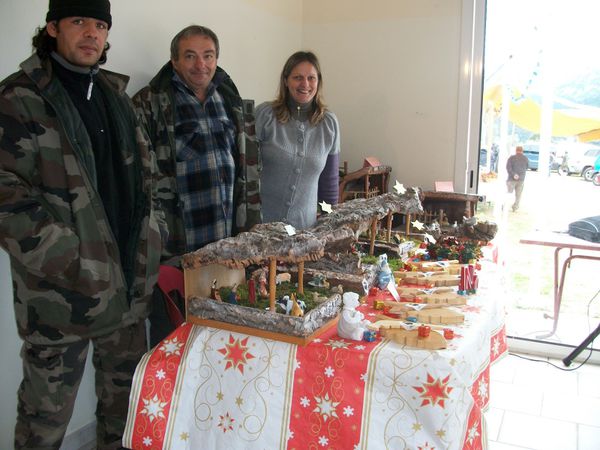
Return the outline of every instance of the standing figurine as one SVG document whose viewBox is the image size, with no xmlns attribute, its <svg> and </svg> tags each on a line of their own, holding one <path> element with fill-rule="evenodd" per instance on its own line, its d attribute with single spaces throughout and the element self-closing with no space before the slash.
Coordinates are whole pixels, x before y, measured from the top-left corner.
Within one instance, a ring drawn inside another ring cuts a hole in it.
<svg viewBox="0 0 600 450">
<path fill-rule="evenodd" d="M 266 270 L 264 269 L 260 272 L 259 279 L 259 294 L 261 298 L 268 298 L 269 294 L 266 285 L 267 287 L 267 281 Z"/>
<path fill-rule="evenodd" d="M 253 306 L 256 305 L 256 283 L 254 279 L 249 279 L 247 285 L 248 283 L 248 301 L 249 305 Z"/>
<path fill-rule="evenodd" d="M 226 301 L 231 304 L 238 304 L 238 301 L 239 297 L 237 293 L 237 289 L 238 285 L 236 283 L 232 288 L 231 292 L 228 295 Z"/>
<path fill-rule="evenodd" d="M 211 298 L 218 301 L 222 301 L 219 290 L 217 287 L 217 279 L 214 279 L 212 285 L 210 294 L 210 298 Z"/>
<path fill-rule="evenodd" d="M 329 289 L 330 285 L 329 283 L 326 279 L 325 275 L 321 273 L 316 273 L 311 281 L 308 282 L 308 284 L 314 287 L 317 287 Z"/>
<path fill-rule="evenodd" d="M 291 310 L 291 315 L 297 317 L 301 317 L 305 314 L 303 310 L 297 301 L 296 296 L 295 294 L 291 294 L 292 307 Z"/>
</svg>

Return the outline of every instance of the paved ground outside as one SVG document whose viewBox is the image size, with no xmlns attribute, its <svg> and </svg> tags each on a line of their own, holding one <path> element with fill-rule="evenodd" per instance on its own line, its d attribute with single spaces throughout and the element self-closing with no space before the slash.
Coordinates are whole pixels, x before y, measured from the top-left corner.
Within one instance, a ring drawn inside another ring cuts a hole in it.
<svg viewBox="0 0 600 450">
<path fill-rule="evenodd" d="M 486 195 L 487 202 L 478 204 L 478 215 L 496 221 L 500 227 L 496 240 L 499 250 L 502 281 L 507 309 L 507 330 L 510 335 L 534 339 L 539 335 L 551 330 L 552 320 L 544 316 L 553 313 L 553 267 L 554 249 L 537 246 L 520 244 L 519 240 L 527 233 L 536 230 L 567 231 L 569 223 L 587 217 L 600 215 L 600 188 L 578 176 L 560 176 L 556 172 L 547 176 L 528 170 L 520 209 L 516 212 L 511 211 L 512 200 L 507 193 L 504 180 L 493 179 L 479 185 L 479 193 Z M 567 273 L 557 333 L 543 340 L 578 345 L 600 322 L 600 261 L 573 260 Z"/>
</svg>

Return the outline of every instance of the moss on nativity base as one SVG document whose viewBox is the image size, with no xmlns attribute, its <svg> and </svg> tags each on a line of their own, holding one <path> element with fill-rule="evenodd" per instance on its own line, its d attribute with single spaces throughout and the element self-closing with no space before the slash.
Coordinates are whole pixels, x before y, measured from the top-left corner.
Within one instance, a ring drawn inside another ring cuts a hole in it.
<svg viewBox="0 0 600 450">
<path fill-rule="evenodd" d="M 277 298 L 281 299 L 285 296 L 295 295 L 298 301 L 303 301 L 305 305 L 305 314 L 324 302 L 332 295 L 330 289 L 323 287 L 304 287 L 304 294 L 298 294 L 296 284 L 288 282 L 284 282 L 277 285 Z M 223 287 L 218 290 L 222 301 L 226 302 L 235 294 L 237 304 L 245 307 L 261 309 L 265 310 L 269 308 L 269 297 L 264 298 L 257 294 L 254 304 L 250 303 L 249 298 L 248 285 L 243 285 L 236 288 L 236 293 L 232 293 L 232 287 Z M 278 307 L 278 312 L 283 312 L 282 308 Z"/>
</svg>

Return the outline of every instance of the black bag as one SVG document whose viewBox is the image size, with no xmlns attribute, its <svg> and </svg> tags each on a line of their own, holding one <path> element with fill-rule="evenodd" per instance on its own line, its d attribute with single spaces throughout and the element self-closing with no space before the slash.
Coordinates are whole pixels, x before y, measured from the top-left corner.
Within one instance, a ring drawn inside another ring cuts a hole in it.
<svg viewBox="0 0 600 450">
<path fill-rule="evenodd" d="M 596 216 L 578 220 L 569 224 L 569 235 L 582 239 L 593 242 L 600 243 L 600 216 Z"/>
</svg>

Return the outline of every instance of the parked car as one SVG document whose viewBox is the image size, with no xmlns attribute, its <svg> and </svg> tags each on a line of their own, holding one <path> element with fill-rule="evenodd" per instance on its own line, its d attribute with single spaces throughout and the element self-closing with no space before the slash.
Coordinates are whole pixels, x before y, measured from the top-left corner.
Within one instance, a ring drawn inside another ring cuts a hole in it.
<svg viewBox="0 0 600 450">
<path fill-rule="evenodd" d="M 573 175 L 582 176 L 587 181 L 591 181 L 594 173 L 594 164 L 596 160 L 600 155 L 600 147 L 592 144 L 570 144 L 566 150 L 566 164 L 563 165 L 559 171 L 559 174 L 564 175 Z"/>
<path fill-rule="evenodd" d="M 539 161 L 539 149 L 536 149 L 526 148 L 531 146 L 522 146 L 524 147 L 523 154 L 528 158 L 529 162 L 528 170 L 538 171 Z"/>
<path fill-rule="evenodd" d="M 539 164 L 539 143 L 532 143 L 528 144 L 523 144 L 523 154 L 528 158 L 529 162 L 529 170 L 537 171 Z M 555 145 L 551 144 L 550 148 L 549 163 L 549 171 L 557 171 L 560 165 L 560 161 L 557 161 L 556 155 L 557 149 Z"/>
</svg>

